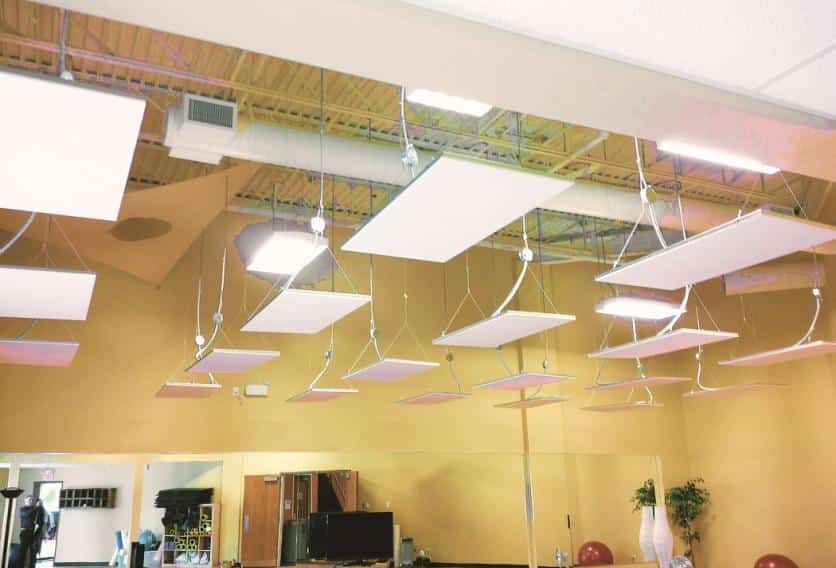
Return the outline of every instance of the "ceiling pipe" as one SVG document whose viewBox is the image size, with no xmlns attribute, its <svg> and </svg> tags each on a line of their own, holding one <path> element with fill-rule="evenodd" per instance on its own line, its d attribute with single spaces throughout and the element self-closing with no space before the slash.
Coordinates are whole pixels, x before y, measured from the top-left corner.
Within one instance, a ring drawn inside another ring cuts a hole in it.
<svg viewBox="0 0 836 568">
<path fill-rule="evenodd" d="M 191 148 L 195 150 L 246 160 L 311 171 L 320 170 L 320 133 L 257 122 L 251 122 L 240 116 L 238 129 L 232 137 L 222 141 L 181 133 L 172 127 L 170 110 L 165 145 Z M 400 147 L 326 134 L 324 141 L 324 170 L 326 174 L 364 180 L 401 187 L 409 182 L 410 176 L 401 165 Z M 566 213 L 635 223 L 641 212 L 641 202 L 638 192 L 581 181 L 576 182 L 553 199 L 543 204 L 542 208 Z M 738 207 L 682 197 L 683 214 L 687 231 L 692 234 L 702 232 L 732 219 L 738 215 Z M 680 220 L 673 195 L 659 195 L 654 207 L 662 229 L 681 231 Z M 836 254 L 836 241 L 817 248 L 820 254 Z M 419 167 L 425 167 L 434 157 L 433 153 L 419 152 Z M 600 133 L 590 144 L 603 142 L 605 133 Z M 642 224 L 650 224 L 648 216 L 642 218 Z"/>
</svg>

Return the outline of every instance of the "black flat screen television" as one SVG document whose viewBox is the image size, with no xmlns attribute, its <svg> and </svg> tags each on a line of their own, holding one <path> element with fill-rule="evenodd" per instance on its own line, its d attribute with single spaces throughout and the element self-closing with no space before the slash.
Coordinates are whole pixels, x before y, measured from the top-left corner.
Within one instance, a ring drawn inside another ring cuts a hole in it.
<svg viewBox="0 0 836 568">
<path fill-rule="evenodd" d="M 309 519 L 309 544 L 308 555 L 310 559 L 337 561 L 387 560 L 393 558 L 393 516 L 391 512 L 331 512 L 329 513 L 311 513 Z"/>
</svg>

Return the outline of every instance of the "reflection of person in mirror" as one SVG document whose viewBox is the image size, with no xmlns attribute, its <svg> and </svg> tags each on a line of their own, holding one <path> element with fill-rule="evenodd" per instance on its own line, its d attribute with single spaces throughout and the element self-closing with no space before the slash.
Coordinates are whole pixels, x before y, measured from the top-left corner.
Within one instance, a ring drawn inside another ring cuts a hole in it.
<svg viewBox="0 0 836 568">
<path fill-rule="evenodd" d="M 49 525 L 47 521 L 49 516 L 45 508 L 41 499 L 37 499 L 35 504 L 37 523 L 37 528 L 35 532 L 33 545 L 35 560 L 35 562 L 40 555 L 43 539 L 48 535 L 46 534 Z"/>
<path fill-rule="evenodd" d="M 35 566 L 37 550 L 36 547 L 36 536 L 41 535 L 42 531 L 43 517 L 43 507 L 36 506 L 32 495 L 27 495 L 24 500 L 24 504 L 20 510 L 20 568 L 32 568 Z"/>
</svg>

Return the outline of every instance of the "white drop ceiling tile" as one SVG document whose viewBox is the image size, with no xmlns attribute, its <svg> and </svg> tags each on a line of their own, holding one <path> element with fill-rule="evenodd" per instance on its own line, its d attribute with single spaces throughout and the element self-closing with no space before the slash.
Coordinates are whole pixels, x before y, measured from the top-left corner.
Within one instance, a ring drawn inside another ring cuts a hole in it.
<svg viewBox="0 0 836 568">
<path fill-rule="evenodd" d="M 67 342 L 20 339 L 10 340 L 0 340 L 0 364 L 8 364 L 42 366 L 52 366 L 65 367 L 71 365 L 79 346 L 79 342 Z"/>
<path fill-rule="evenodd" d="M 279 356 L 280 351 L 260 350 L 220 349 L 214 349 L 185 370 L 190 373 L 245 373 Z"/>
<path fill-rule="evenodd" d="M 638 378 L 603 384 L 586 388 L 585 390 L 594 391 L 621 390 L 647 386 L 660 386 L 688 382 L 692 380 L 691 378 L 683 377 L 657 376 L 650 376 L 642 378 Z"/>
<path fill-rule="evenodd" d="M 664 405 L 660 403 L 652 403 L 644 401 L 629 401 L 627 402 L 620 402 L 586 406 L 581 408 L 582 410 L 600 412 L 615 412 L 635 410 L 650 408 L 660 408 Z"/>
<path fill-rule="evenodd" d="M 3 157 L 3 166 L 0 171 L 0 208 L 4 208 L 116 221 L 133 157 L 146 103 L 142 97 L 75 82 L 64 81 L 52 76 L 5 69 L 0 69 L 0 122 L 3 132 L 0 142 L 0 153 Z"/>
<path fill-rule="evenodd" d="M 383 382 L 394 382 L 422 372 L 430 370 L 439 366 L 438 362 L 409 360 L 390 358 L 384 358 L 369 365 L 353 372 L 343 377 L 343 380 L 356 381 Z"/>
<path fill-rule="evenodd" d="M 740 366 L 764 366 L 794 361 L 807 358 L 832 354 L 836 352 L 836 342 L 818 340 L 809 342 L 794 346 L 740 356 L 735 358 L 717 362 L 719 365 Z"/>
<path fill-rule="evenodd" d="M 573 181 L 520 170 L 503 165 L 442 155 L 427 167 L 391 201 L 347 240 L 342 249 L 348 251 L 435 262 L 445 262 L 552 198 L 573 184 Z"/>
<path fill-rule="evenodd" d="M 494 405 L 495 408 L 514 409 L 524 409 L 533 408 L 555 404 L 569 400 L 569 397 L 554 396 L 532 397 L 520 400 L 503 403 Z"/>
<path fill-rule="evenodd" d="M 589 358 L 618 359 L 629 359 L 647 357 L 665 354 L 731 339 L 738 337 L 738 333 L 730 332 L 681 328 L 661 335 L 655 336 L 624 344 L 608 347 L 600 351 L 588 354 Z"/>
<path fill-rule="evenodd" d="M 39 319 L 86 320 L 96 278 L 94 273 L 83 271 L 17 266 L 0 266 L 0 317 Z"/>
<path fill-rule="evenodd" d="M 575 321 L 574 315 L 509 310 L 496 316 L 490 317 L 465 327 L 450 332 L 433 340 L 433 345 L 472 347 L 497 347 L 525 337 Z"/>
<path fill-rule="evenodd" d="M 198 399 L 210 397 L 221 389 L 221 385 L 217 383 L 199 383 L 177 382 L 165 382 L 155 396 L 158 398 L 187 398 Z"/>
<path fill-rule="evenodd" d="M 730 2 L 723 0 L 706 0 L 702 2 L 671 2 L 663 0 L 649 0 L 642 2 L 613 2 L 609 0 L 594 0 L 580 4 L 571 0 L 479 0 L 404 0 L 410 3 L 526 36 L 713 85 L 739 90 L 753 90 L 766 81 L 832 44 L 835 38 L 832 24 L 836 19 L 836 3 L 817 0 L 741 0 Z"/>
<path fill-rule="evenodd" d="M 360 391 L 356 389 L 344 388 L 312 388 L 293 396 L 286 401 L 289 402 L 324 402 L 336 399 L 351 394 L 356 394 Z"/>
<path fill-rule="evenodd" d="M 785 102 L 800 109 L 807 109 L 830 117 L 836 120 L 836 42 L 829 51 L 803 65 L 791 72 L 767 84 L 760 92 L 764 95 L 773 99 Z M 836 2 L 828 2 L 832 5 L 836 6 Z"/>
<path fill-rule="evenodd" d="M 676 290 L 690 284 L 695 284 L 802 250 L 836 240 L 836 227 L 765 210 L 756 210 L 747 214 L 672 245 L 666 249 L 661 249 L 624 264 L 596 276 L 596 281 L 609 284 L 631 285 L 655 289 Z"/>
<path fill-rule="evenodd" d="M 702 390 L 696 390 L 685 393 L 681 396 L 684 398 L 711 398 L 739 394 L 747 392 L 778 389 L 784 388 L 786 386 L 781 384 L 759 383 L 752 383 L 750 384 L 742 384 L 719 387 L 713 387 Z"/>
<path fill-rule="evenodd" d="M 290 289 L 280 293 L 244 324 L 240 331 L 251 332 L 267 332 L 315 334 L 368 303 L 371 299 L 369 295 L 314 290 Z"/>
<path fill-rule="evenodd" d="M 523 372 L 517 374 L 508 376 L 474 385 L 475 389 L 485 388 L 495 390 L 516 390 L 558 382 L 570 380 L 574 377 L 567 375 L 539 372 Z"/>
<path fill-rule="evenodd" d="M 430 392 L 402 399 L 396 402 L 403 404 L 416 405 L 435 405 L 450 402 L 464 398 L 466 398 L 471 395 L 466 393 L 450 392 Z"/>
</svg>

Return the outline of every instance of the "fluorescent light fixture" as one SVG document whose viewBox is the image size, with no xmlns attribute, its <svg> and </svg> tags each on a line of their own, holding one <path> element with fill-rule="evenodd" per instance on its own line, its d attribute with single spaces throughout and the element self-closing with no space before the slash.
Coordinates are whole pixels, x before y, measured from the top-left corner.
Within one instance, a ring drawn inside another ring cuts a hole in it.
<svg viewBox="0 0 836 568">
<path fill-rule="evenodd" d="M 655 299 L 633 296 L 616 296 L 605 299 L 594 307 L 597 313 L 611 316 L 645 320 L 658 320 L 670 318 L 685 312 L 678 304 Z"/>
<path fill-rule="evenodd" d="M 493 108 L 491 105 L 481 102 L 426 89 L 414 89 L 406 97 L 409 102 L 420 104 L 471 116 L 482 117 Z"/>
<path fill-rule="evenodd" d="M 208 398 L 221 389 L 221 385 L 217 383 L 198 383 L 176 382 L 166 381 L 155 395 L 158 398 Z"/>
<path fill-rule="evenodd" d="M 0 139 L 0 153 L 3 157 L 3 166 L 0 170 L 0 208 L 4 208 L 115 221 L 118 214 L 134 153 L 146 104 L 142 97 L 38 74 L 3 68 L 0 72 L 0 122 L 3 126 L 3 135 Z"/>
<path fill-rule="evenodd" d="M 357 389 L 345 388 L 310 388 L 288 399 L 287 402 L 324 402 L 336 399 L 346 395 L 355 394 L 359 392 Z"/>
<path fill-rule="evenodd" d="M 725 152 L 678 142 L 674 141 L 664 141 L 658 144 L 658 149 L 664 152 L 675 154 L 702 161 L 709 162 L 737 169 L 753 171 L 769 175 L 777 173 L 780 169 L 776 167 L 767 165 L 754 160 L 743 157 L 725 153 Z"/>
<path fill-rule="evenodd" d="M 465 398 L 471 395 L 466 393 L 454 392 L 428 392 L 422 394 L 398 400 L 397 402 L 402 404 L 419 405 L 424 405 L 424 406 L 441 404 Z"/>
<path fill-rule="evenodd" d="M 512 409 L 526 409 L 555 404 L 569 400 L 569 397 L 557 396 L 536 396 L 510 402 L 493 405 L 495 408 Z"/>
<path fill-rule="evenodd" d="M 446 262 L 557 195 L 573 185 L 573 181 L 507 166 L 499 163 L 457 157 L 444 154 L 431 163 L 399 193 L 344 243 L 341 249 L 347 251 L 434 262 Z"/>
<path fill-rule="evenodd" d="M 659 408 L 663 407 L 663 403 L 644 401 L 629 401 L 625 402 L 622 402 L 594 405 L 582 407 L 581 410 L 587 411 L 606 412 L 613 412 L 626 411 L 649 408 Z"/>
<path fill-rule="evenodd" d="M 36 319 L 86 320 L 96 278 L 94 273 L 83 271 L 21 266 L 0 266 L 0 317 Z"/>
<path fill-rule="evenodd" d="M 563 381 L 570 380 L 574 377 L 562 374 L 553 374 L 542 372 L 522 372 L 517 374 L 477 384 L 472 388 L 477 389 L 484 388 L 498 390 L 518 390 Z"/>
<path fill-rule="evenodd" d="M 394 382 L 416 374 L 430 370 L 439 366 L 439 363 L 431 361 L 420 361 L 391 358 L 384 358 L 345 376 L 341 379 L 352 381 L 389 382 Z"/>
<path fill-rule="evenodd" d="M 327 249 L 327 244 L 312 233 L 277 231 L 272 233 L 256 252 L 252 259 L 247 266 L 247 271 L 272 273 L 282 275 L 295 275 Z"/>
</svg>

